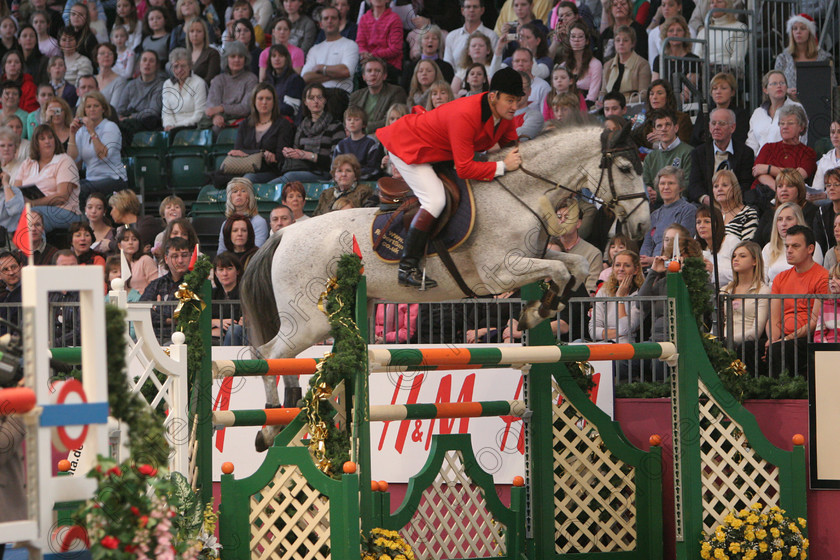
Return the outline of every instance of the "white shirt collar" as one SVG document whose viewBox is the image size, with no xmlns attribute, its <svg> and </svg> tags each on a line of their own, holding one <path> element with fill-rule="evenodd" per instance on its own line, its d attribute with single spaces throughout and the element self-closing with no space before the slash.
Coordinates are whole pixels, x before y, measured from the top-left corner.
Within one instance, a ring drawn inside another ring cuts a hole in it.
<svg viewBox="0 0 840 560">
<path fill-rule="evenodd" d="M 732 140 L 730 137 L 730 140 L 727 146 L 724 151 L 726 152 L 734 155 L 734 149 Z M 714 149 L 716 154 L 718 153 L 717 152 L 721 151 L 716 144 L 713 143 Z"/>
<path fill-rule="evenodd" d="M 679 137 L 676 137 L 673 143 L 668 146 L 663 145 L 660 141 L 660 150 L 663 151 L 669 151 L 674 149 L 680 145 L 681 141 Z"/>
</svg>

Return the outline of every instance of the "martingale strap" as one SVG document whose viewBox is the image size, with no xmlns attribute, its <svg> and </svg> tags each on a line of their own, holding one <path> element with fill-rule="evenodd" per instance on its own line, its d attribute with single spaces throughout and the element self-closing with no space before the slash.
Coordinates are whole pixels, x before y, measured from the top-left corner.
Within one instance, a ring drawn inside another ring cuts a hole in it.
<svg viewBox="0 0 840 560">
<path fill-rule="evenodd" d="M 437 253 L 445 267 L 466 297 L 473 298 L 477 298 L 478 297 L 469 287 L 466 283 L 448 251 L 441 239 L 436 237 L 431 242 L 434 246 Z"/>
</svg>

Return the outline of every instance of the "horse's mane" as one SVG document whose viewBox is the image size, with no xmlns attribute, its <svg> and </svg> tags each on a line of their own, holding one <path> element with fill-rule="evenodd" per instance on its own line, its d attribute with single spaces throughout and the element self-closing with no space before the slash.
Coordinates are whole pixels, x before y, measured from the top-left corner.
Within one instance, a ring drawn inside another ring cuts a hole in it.
<svg viewBox="0 0 840 560">
<path fill-rule="evenodd" d="M 558 137 L 573 135 L 578 133 L 591 131 L 596 133 L 601 137 L 605 129 L 601 126 L 590 122 L 557 128 L 548 129 L 542 131 L 533 138 L 519 145 L 523 152 L 529 153 L 532 151 L 539 153 L 544 149 L 543 145 L 548 142 Z M 487 160 L 493 162 L 503 160 L 514 146 L 509 146 L 489 155 Z"/>
</svg>

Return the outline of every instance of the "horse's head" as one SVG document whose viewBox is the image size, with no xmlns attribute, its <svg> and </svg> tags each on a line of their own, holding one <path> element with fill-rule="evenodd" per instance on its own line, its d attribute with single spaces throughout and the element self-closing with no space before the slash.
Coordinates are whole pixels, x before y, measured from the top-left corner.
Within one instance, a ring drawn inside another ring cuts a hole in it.
<svg viewBox="0 0 840 560">
<path fill-rule="evenodd" d="M 620 130 L 612 132 L 606 129 L 601 136 L 601 174 L 596 195 L 602 199 L 611 209 L 624 226 L 626 234 L 635 239 L 642 239 L 650 224 L 650 217 L 647 193 L 642 180 L 642 165 L 638 155 L 638 150 L 630 136 L 631 127 L 629 123 Z"/>
</svg>

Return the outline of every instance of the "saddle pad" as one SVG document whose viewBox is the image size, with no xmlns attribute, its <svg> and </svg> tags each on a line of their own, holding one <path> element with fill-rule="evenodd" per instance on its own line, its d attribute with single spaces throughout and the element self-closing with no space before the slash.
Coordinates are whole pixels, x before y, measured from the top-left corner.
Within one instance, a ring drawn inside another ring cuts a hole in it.
<svg viewBox="0 0 840 560">
<path fill-rule="evenodd" d="M 467 185 L 467 181 L 457 178 L 457 183 L 460 193 L 460 203 L 456 212 L 436 238 L 441 239 L 448 250 L 453 250 L 462 244 L 471 234 L 474 224 L 475 217 L 472 187 Z M 399 262 L 404 245 L 404 240 L 408 230 L 404 225 L 402 210 L 393 220 L 376 250 L 377 256 L 385 262 L 394 263 Z M 379 236 L 394 212 L 384 212 L 376 215 L 371 228 L 371 245 Z M 436 252 L 430 243 L 427 250 L 427 255 L 434 256 Z"/>
</svg>

